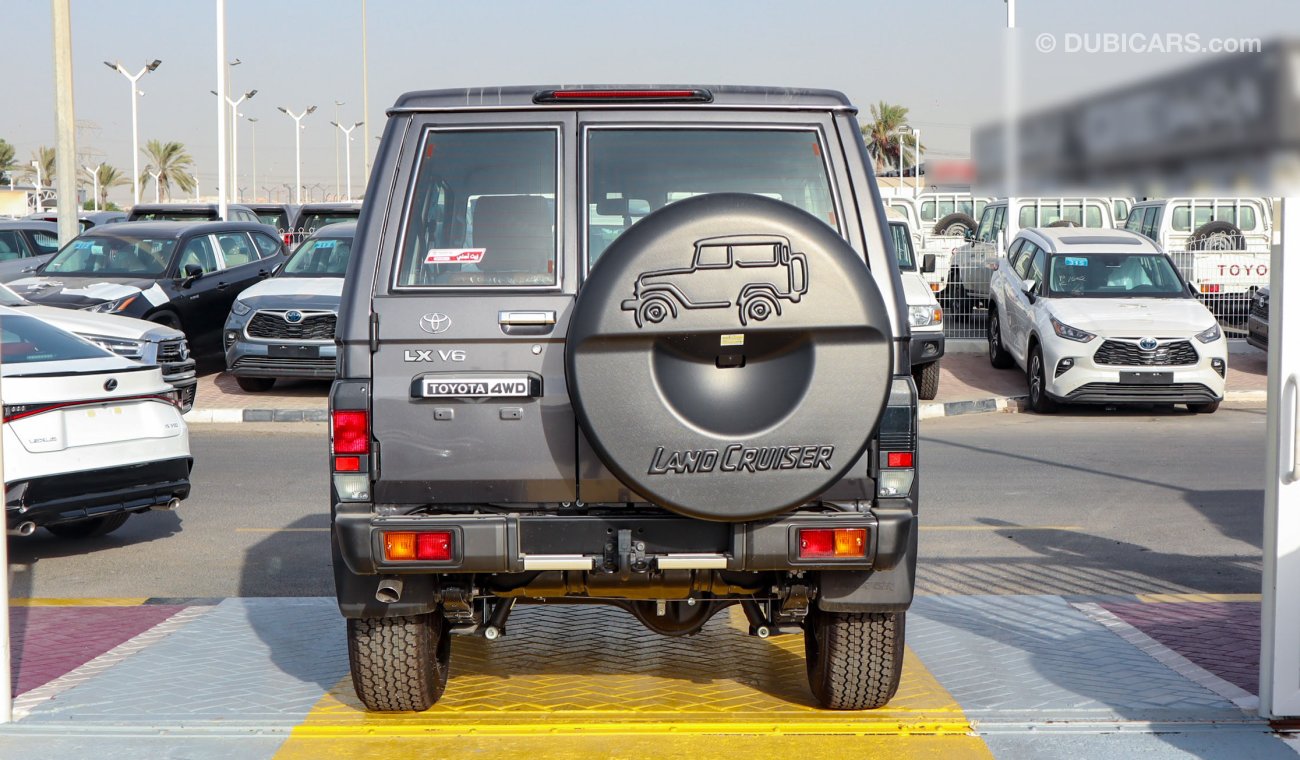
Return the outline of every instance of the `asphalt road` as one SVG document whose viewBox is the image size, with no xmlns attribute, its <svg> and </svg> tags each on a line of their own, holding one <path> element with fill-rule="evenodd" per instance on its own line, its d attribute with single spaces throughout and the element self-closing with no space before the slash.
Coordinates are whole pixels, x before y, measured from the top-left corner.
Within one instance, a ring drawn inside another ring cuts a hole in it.
<svg viewBox="0 0 1300 760">
<path fill-rule="evenodd" d="M 1223 407 L 1215 416 L 1194 416 L 1181 411 L 1073 411 L 1054 416 L 984 414 L 924 421 L 922 428 L 922 522 L 919 588 L 922 593 L 1025 593 L 1254 592 L 1259 590 L 1265 410 L 1260 406 Z M 77 542 L 58 539 L 42 530 L 32 537 L 9 539 L 12 597 L 195 597 L 331 595 L 324 426 L 308 424 L 193 425 L 191 433 L 196 462 L 193 496 L 175 513 L 155 512 L 135 517 L 110 537 Z"/>
</svg>

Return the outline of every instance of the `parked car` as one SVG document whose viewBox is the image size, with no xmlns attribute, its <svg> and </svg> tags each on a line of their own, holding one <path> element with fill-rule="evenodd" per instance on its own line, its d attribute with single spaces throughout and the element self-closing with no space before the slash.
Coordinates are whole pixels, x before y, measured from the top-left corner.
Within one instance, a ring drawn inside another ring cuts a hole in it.
<svg viewBox="0 0 1300 760">
<path fill-rule="evenodd" d="M 292 233 L 294 237 L 292 243 L 300 242 L 311 235 L 318 229 L 327 225 L 352 221 L 356 221 L 359 217 L 362 204 L 358 202 L 332 202 L 328 203 L 305 203 L 298 211 L 293 223 Z"/>
<path fill-rule="evenodd" d="M 688 636 L 729 605 L 740 605 L 754 634 L 803 633 L 811 695 L 829 709 L 865 709 L 886 705 L 900 684 L 905 618 L 916 578 L 917 400 L 907 352 L 908 316 L 879 195 L 851 103 L 838 92 L 782 87 L 617 88 L 446 90 L 408 93 L 391 109 L 349 267 L 336 334 L 339 377 L 331 388 L 330 511 L 337 601 L 345 618 L 354 688 L 371 710 L 423 710 L 441 697 L 448 672 L 452 628 L 498 636 L 518 599 L 616 604 L 655 633 Z"/>
<path fill-rule="evenodd" d="M 1251 345 L 1266 351 L 1268 350 L 1269 319 L 1269 310 L 1270 290 L 1269 286 L 1263 286 L 1257 290 L 1251 300 L 1251 305 L 1247 323 L 1247 342 Z"/>
<path fill-rule="evenodd" d="M 164 379 L 176 389 L 183 412 L 188 412 L 194 405 L 197 385 L 196 363 L 190 353 L 187 340 L 181 331 L 154 322 L 115 315 L 37 305 L 19 296 L 5 285 L 0 285 L 0 306 L 14 308 L 88 340 L 118 355 L 161 369 Z"/>
<path fill-rule="evenodd" d="M 147 221 L 221 221 L 219 204 L 191 203 L 161 203 L 159 204 L 137 204 L 129 211 L 127 222 Z M 246 206 L 238 204 L 227 204 L 227 220 L 260 223 L 259 216 Z"/>
<path fill-rule="evenodd" d="M 253 392 L 270 390 L 277 378 L 294 377 L 334 379 L 336 372 L 335 326 L 349 258 L 356 229 L 356 222 L 326 225 L 301 244 L 276 275 L 245 290 L 234 302 L 225 325 L 225 350 L 227 367 L 243 390 Z"/>
<path fill-rule="evenodd" d="M 1032 228 L 1020 231 L 1012 242 L 1006 262 L 993 273 L 987 329 L 989 358 L 994 367 L 1007 368 L 1018 364 L 1027 374 L 1030 407 L 1039 412 L 1052 412 L 1060 402 L 1091 404 L 1151 403 L 1186 404 L 1191 412 L 1214 413 L 1224 395 L 1228 344 L 1214 315 L 1193 296 L 1171 259 L 1146 237 L 1128 231 Z"/>
<path fill-rule="evenodd" d="M 93 227 L 108 224 L 122 222 L 127 220 L 127 213 L 119 211 L 83 211 L 78 212 L 78 222 L 81 233 Z M 29 215 L 28 219 L 47 221 L 57 224 L 59 214 L 52 212 L 43 212 Z"/>
<path fill-rule="evenodd" d="M 932 401 L 937 395 L 940 376 L 940 360 L 944 353 L 943 312 L 929 285 L 922 277 L 923 272 L 933 271 L 935 264 L 934 254 L 926 254 L 919 267 L 912 244 L 912 236 L 906 222 L 891 220 L 889 226 L 900 272 L 911 332 L 910 353 L 912 374 L 918 390 L 919 399 Z"/>
<path fill-rule="evenodd" d="M 38 304 L 129 316 L 152 321 L 182 330 L 196 353 L 221 350 L 221 328 L 235 298 L 247 288 L 270 275 L 285 259 L 284 245 L 275 230 L 264 225 L 242 222 L 140 222 L 95 229 L 75 239 L 29 277 L 11 283 L 14 292 Z"/>
<path fill-rule="evenodd" d="M 953 252 L 946 286 L 940 298 L 949 302 L 948 312 L 968 313 L 974 308 L 984 306 L 989 296 L 989 279 L 998 259 L 1006 250 L 998 248 L 1014 239 L 1021 229 L 1056 227 L 1081 227 L 1093 229 L 1111 229 L 1115 227 L 1112 201 L 1108 198 L 1015 198 L 1014 209 L 1008 210 L 1008 201 L 1004 198 L 991 201 L 986 205 L 971 240 Z"/>
<path fill-rule="evenodd" d="M 46 221 L 25 219 L 13 221 L 0 221 L 0 283 L 7 282 L 24 276 L 34 270 L 50 258 L 59 249 L 57 225 Z"/>
<path fill-rule="evenodd" d="M 1241 315 L 1248 309 L 1253 293 L 1268 283 L 1273 227 L 1271 217 L 1271 201 L 1266 198 L 1177 198 L 1143 200 L 1136 204 L 1123 228 L 1144 235 L 1171 253 L 1182 274 L 1200 296 L 1216 313 Z"/>
<path fill-rule="evenodd" d="M 290 245 L 293 241 L 288 237 L 298 214 L 299 207 L 292 204 L 251 202 L 244 204 L 254 212 L 261 223 L 274 227 L 284 235 L 286 245 Z"/>
<path fill-rule="evenodd" d="M 159 370 L 124 358 L 19 310 L 0 307 L 4 396 L 3 429 L 6 524 L 9 531 L 28 536 L 40 526 L 61 537 L 78 538 L 104 535 L 120 527 L 130 515 L 157 509 L 173 509 L 189 495 L 192 462 L 187 431 L 174 391 L 163 379 Z"/>
</svg>

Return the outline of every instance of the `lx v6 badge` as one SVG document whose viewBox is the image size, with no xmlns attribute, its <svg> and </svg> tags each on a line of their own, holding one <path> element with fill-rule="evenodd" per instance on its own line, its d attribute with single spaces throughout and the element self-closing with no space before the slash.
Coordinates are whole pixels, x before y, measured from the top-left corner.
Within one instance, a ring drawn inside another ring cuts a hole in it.
<svg viewBox="0 0 1300 760">
<path fill-rule="evenodd" d="M 459 349 L 415 350 L 407 349 L 404 353 L 404 362 L 434 362 L 438 360 L 445 362 L 465 362 L 467 357 L 466 351 Z"/>
</svg>

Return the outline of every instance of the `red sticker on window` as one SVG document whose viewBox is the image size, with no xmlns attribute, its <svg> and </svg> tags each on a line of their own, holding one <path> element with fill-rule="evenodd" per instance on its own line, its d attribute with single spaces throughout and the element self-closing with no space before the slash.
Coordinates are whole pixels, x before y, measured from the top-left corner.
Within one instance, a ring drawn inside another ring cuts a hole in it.
<svg viewBox="0 0 1300 760">
<path fill-rule="evenodd" d="M 482 248 L 475 249 L 430 249 L 426 255 L 425 264 L 470 263 L 476 264 L 482 261 L 486 249 Z"/>
</svg>

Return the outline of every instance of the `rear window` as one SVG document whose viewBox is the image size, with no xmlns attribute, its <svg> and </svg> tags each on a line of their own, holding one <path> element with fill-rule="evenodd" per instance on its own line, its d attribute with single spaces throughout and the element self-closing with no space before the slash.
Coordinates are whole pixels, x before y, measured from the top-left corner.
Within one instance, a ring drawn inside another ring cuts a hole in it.
<svg viewBox="0 0 1300 760">
<path fill-rule="evenodd" d="M 298 224 L 298 231 L 310 234 L 326 225 L 338 223 L 356 221 L 359 217 L 359 211 L 329 211 L 327 212 L 308 212 L 301 215 Z"/>
<path fill-rule="evenodd" d="M 734 192 L 763 195 L 800 207 L 839 231 L 822 142 L 816 130 L 666 129 L 592 129 L 588 136 L 587 245 L 589 265 L 594 265 L 604 251 L 619 235 L 644 215 L 684 198 L 707 193 Z"/>
<path fill-rule="evenodd" d="M 458 130 L 429 130 L 423 141 L 402 242 L 397 287 L 542 287 L 556 285 L 556 213 L 558 130 L 551 128 Z"/>
<path fill-rule="evenodd" d="M 199 210 L 188 211 L 174 210 L 165 210 L 151 211 L 145 210 L 137 213 L 133 211 L 130 220 L 135 221 L 212 221 L 219 220 L 215 211 Z"/>
<path fill-rule="evenodd" d="M 1253 205 L 1243 204 L 1237 208 L 1230 203 L 1195 205 L 1194 210 L 1185 204 L 1175 206 L 1172 213 L 1171 225 L 1174 230 L 1182 232 L 1193 231 L 1212 221 L 1229 222 L 1244 231 L 1255 230 L 1257 216 Z"/>
<path fill-rule="evenodd" d="M 270 225 L 281 231 L 286 231 L 289 223 L 285 212 L 281 211 L 261 211 L 256 213 L 257 219 L 259 223 Z"/>
<path fill-rule="evenodd" d="M 114 355 L 93 344 L 72 335 L 38 319 L 27 316 L 5 314 L 0 321 L 0 335 L 2 339 L 2 356 L 4 364 L 23 364 L 52 361 L 102 358 Z"/>
</svg>

